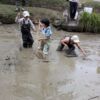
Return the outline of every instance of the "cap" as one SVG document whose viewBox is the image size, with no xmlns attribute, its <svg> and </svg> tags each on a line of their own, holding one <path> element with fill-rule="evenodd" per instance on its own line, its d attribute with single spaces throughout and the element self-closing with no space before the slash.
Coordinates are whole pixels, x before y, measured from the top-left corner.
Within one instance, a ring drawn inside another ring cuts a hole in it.
<svg viewBox="0 0 100 100">
<path fill-rule="evenodd" d="M 71 38 L 71 40 L 72 40 L 76 43 L 80 42 L 79 37 L 77 35 L 73 35 Z"/>
<path fill-rule="evenodd" d="M 23 11 L 23 16 L 25 17 L 30 16 L 29 12 L 27 11 Z"/>
</svg>

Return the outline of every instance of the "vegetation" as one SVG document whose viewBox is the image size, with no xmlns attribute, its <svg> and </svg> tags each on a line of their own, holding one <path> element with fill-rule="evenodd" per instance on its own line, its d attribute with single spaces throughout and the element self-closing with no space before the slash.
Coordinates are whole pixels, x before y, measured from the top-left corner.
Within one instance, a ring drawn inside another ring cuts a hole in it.
<svg viewBox="0 0 100 100">
<path fill-rule="evenodd" d="M 62 10 L 66 7 L 68 7 L 68 3 L 67 0 L 37 0 L 39 1 L 35 0 L 27 0 L 29 1 L 28 4 L 30 6 L 38 7 L 47 8 L 58 10 Z M 95 2 L 92 0 L 79 0 L 80 2 L 81 3 L 83 4 L 81 5 L 87 6 L 91 6 L 96 10 L 94 11 L 98 11 L 98 8 L 100 13 L 100 3 L 96 2 Z M 11 4 L 9 5 L 14 4 L 15 4 L 15 0 L 0 0 L 1 3 L 6 4 Z"/>
<path fill-rule="evenodd" d="M 94 14 L 89 14 L 85 12 L 84 12 L 81 17 L 79 23 L 81 25 L 79 25 L 81 29 L 81 31 L 90 32 L 100 32 L 100 14 L 92 13 Z"/>
<path fill-rule="evenodd" d="M 36 6 L 37 4 L 38 8 L 34 7 L 28 7 L 24 9 L 26 9 L 30 12 L 33 20 L 37 20 L 41 18 L 45 17 L 49 18 L 53 23 L 54 21 L 54 20 L 58 18 L 58 15 L 61 20 L 62 18 L 62 14 L 58 11 L 52 10 L 43 8 L 45 7 L 48 8 L 52 8 L 54 7 L 58 9 L 56 10 L 59 10 L 60 6 L 61 8 L 66 7 L 68 7 L 65 5 L 69 4 L 67 2 L 67 0 L 38 0 L 38 3 L 37 0 L 28 0 L 30 1 L 30 5 L 32 6 L 34 5 Z M 80 31 L 91 32 L 100 32 L 100 27 L 99 29 L 100 23 L 100 13 L 99 15 L 100 9 L 100 3 L 96 2 L 91 2 L 91 0 L 87 0 L 89 1 L 82 4 L 85 6 L 90 6 L 94 8 L 94 12 L 93 14 L 83 13 L 80 19 L 79 23 L 80 29 L 79 27 Z M 15 12 L 16 7 L 14 5 L 10 6 L 12 5 L 4 5 L 7 3 L 8 4 L 15 4 L 15 1 L 13 0 L 0 0 L 0 3 L 5 3 L 5 4 L 0 4 L 0 22 L 7 24 L 10 24 L 15 22 L 15 17 L 17 13 L 18 12 Z"/>
<path fill-rule="evenodd" d="M 16 8 L 14 6 L 2 5 L 0 3 L 0 22 L 10 24 L 8 23 L 13 23 L 15 18 L 16 13 L 12 10 Z"/>
<path fill-rule="evenodd" d="M 31 14 L 33 20 L 35 20 L 41 18 L 46 17 L 52 20 L 55 20 L 53 19 L 57 18 L 58 14 L 61 15 L 60 12 L 48 9 L 43 8 L 29 7 L 24 9 L 28 9 Z M 17 13 L 16 11 L 15 13 L 15 9 L 16 7 L 15 6 L 7 5 L 0 4 L 0 22 L 8 24 L 14 23 L 15 21 L 15 17 Z"/>
<path fill-rule="evenodd" d="M 48 8 L 52 8 L 57 9 L 57 7 L 59 11 L 59 8 L 62 9 L 62 7 L 66 6 L 67 3 L 66 0 L 37 0 L 39 1 L 35 0 L 29 0 L 28 5 L 31 6 L 44 7 Z M 14 4 L 15 4 L 15 0 L 0 0 L 1 3 L 6 4 L 11 4 L 9 5 Z"/>
<path fill-rule="evenodd" d="M 90 1 L 88 2 L 87 2 L 82 5 L 87 6 L 93 7 L 94 11 L 95 12 L 100 13 L 100 3 L 93 1 L 95 2 L 91 1 L 93 2 Z"/>
</svg>

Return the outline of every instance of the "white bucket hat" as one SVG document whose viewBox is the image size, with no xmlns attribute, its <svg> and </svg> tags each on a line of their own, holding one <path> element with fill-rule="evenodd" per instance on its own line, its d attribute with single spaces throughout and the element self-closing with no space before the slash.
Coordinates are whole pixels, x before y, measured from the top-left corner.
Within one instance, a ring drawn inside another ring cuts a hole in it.
<svg viewBox="0 0 100 100">
<path fill-rule="evenodd" d="M 24 17 L 28 17 L 27 16 L 29 17 L 30 15 L 28 11 L 24 11 L 23 14 Z"/>
<path fill-rule="evenodd" d="M 71 38 L 71 40 L 72 40 L 76 43 L 80 42 L 79 37 L 77 35 L 73 35 Z"/>
</svg>

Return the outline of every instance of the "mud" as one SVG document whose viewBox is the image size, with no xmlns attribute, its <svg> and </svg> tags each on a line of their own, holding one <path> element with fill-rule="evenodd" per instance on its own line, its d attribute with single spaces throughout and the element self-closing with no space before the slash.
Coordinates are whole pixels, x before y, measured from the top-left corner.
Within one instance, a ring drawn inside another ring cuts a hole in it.
<svg viewBox="0 0 100 100">
<path fill-rule="evenodd" d="M 63 52 L 60 53 L 56 51 L 59 41 L 62 36 L 66 34 L 77 34 L 75 33 L 69 33 L 61 31 L 56 31 L 54 28 L 54 34 L 52 38 L 49 57 L 49 62 L 43 62 L 43 60 L 38 58 L 36 55 L 37 49 L 37 43 L 36 39 L 37 37 L 36 33 L 33 34 L 35 41 L 34 45 L 32 49 L 25 49 L 21 48 L 21 40 L 20 36 L 21 36 L 16 25 L 2 25 L 4 26 L 0 26 L 0 100 L 100 100 L 100 39 L 100 35 L 92 35 L 87 33 L 83 34 L 77 33 L 79 35 L 81 42 L 81 46 L 85 49 L 87 56 L 85 57 L 80 53 L 78 49 L 77 48 L 77 52 L 79 56 L 75 58 L 71 58 L 65 57 L 65 53 Z"/>
</svg>

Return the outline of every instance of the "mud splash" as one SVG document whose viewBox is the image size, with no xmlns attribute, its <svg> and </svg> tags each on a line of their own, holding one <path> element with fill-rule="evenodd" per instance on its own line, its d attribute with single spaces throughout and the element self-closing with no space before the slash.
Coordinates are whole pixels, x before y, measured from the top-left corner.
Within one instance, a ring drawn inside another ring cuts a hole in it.
<svg viewBox="0 0 100 100">
<path fill-rule="evenodd" d="M 16 25 L 6 25 L 4 26 L 0 26 L 0 81 L 0 100 L 100 100 L 100 38 L 99 40 L 100 35 L 80 34 L 79 35 L 81 42 L 82 47 L 84 48 L 87 54 L 87 56 L 85 59 L 82 55 L 77 48 L 77 52 L 79 56 L 80 57 L 74 58 L 69 58 L 65 57 L 65 53 L 63 52 L 60 53 L 55 51 L 57 47 L 61 36 L 67 34 L 77 34 L 75 33 L 68 33 L 61 31 L 57 32 L 54 28 L 54 32 L 53 39 L 51 43 L 51 47 L 49 57 L 50 62 L 46 63 L 45 63 L 40 59 L 37 58 L 35 54 L 37 50 L 36 46 L 37 42 L 36 40 L 32 49 L 20 49 L 20 42 L 21 44 L 19 32 L 17 29 Z M 36 34 L 34 33 L 33 35 L 35 40 L 36 38 Z"/>
</svg>

